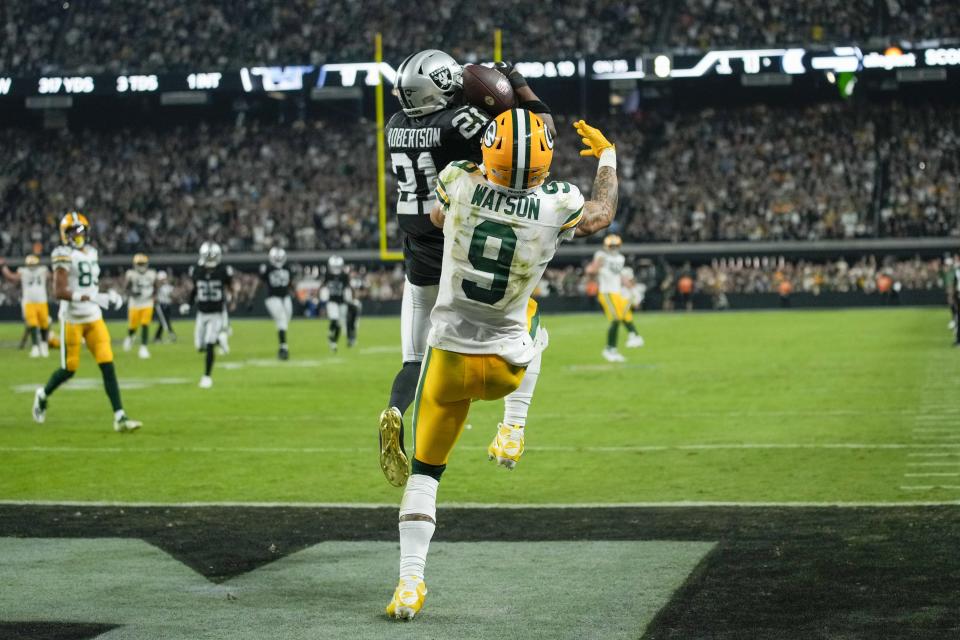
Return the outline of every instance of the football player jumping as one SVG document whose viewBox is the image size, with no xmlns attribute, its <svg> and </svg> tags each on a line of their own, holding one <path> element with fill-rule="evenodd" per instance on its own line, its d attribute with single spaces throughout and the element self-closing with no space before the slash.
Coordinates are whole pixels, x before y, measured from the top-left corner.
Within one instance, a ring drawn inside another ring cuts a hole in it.
<svg viewBox="0 0 960 640">
<path fill-rule="evenodd" d="M 596 252 L 591 263 L 586 267 L 586 273 L 598 276 L 598 299 L 606 317 L 610 324 L 607 336 L 607 344 L 602 353 L 603 357 L 610 362 L 622 362 L 626 359 L 617 350 L 619 325 L 622 323 L 628 332 L 626 347 L 631 348 L 643 347 L 644 339 L 639 335 L 633 322 L 633 313 L 630 301 L 623 291 L 623 285 L 625 258 L 620 252 L 622 241 L 618 235 L 610 234 L 604 238 L 604 248 Z"/>
<path fill-rule="evenodd" d="M 0 274 L 11 283 L 19 283 L 21 287 L 21 302 L 23 318 L 33 346 L 28 354 L 32 358 L 49 356 L 49 327 L 50 323 L 47 290 L 49 270 L 46 266 L 40 264 L 40 258 L 36 255 L 28 255 L 21 266 L 14 272 L 7 267 L 4 259 L 0 258 Z"/>
<path fill-rule="evenodd" d="M 399 509 L 400 564 L 399 583 L 385 612 L 391 617 L 411 619 L 421 610 L 426 594 L 424 571 L 429 544 L 436 527 L 436 498 L 439 481 L 464 424 L 473 399 L 500 399 L 520 387 L 527 368 L 545 345 L 535 302 L 530 297 L 562 240 L 589 235 L 611 225 L 617 206 L 616 149 L 598 130 L 581 121 L 574 124 L 586 147 L 580 154 L 600 158 L 591 200 L 586 202 L 577 187 L 566 182 L 545 182 L 553 156 L 553 139 L 540 117 L 530 111 L 515 108 L 496 117 L 484 131 L 482 142 L 483 165 L 464 161 L 448 164 L 439 177 L 431 220 L 443 229 L 444 241 L 442 276 L 413 411 L 414 453 L 411 473 Z"/>
<path fill-rule="evenodd" d="M 434 194 L 438 171 L 454 160 L 481 161 L 480 138 L 490 118 L 477 108 L 462 102 L 462 68 L 450 55 L 438 50 L 424 50 L 408 57 L 397 70 L 396 90 L 402 109 L 391 117 L 385 132 L 393 169 L 398 181 L 397 213 L 399 226 L 403 232 L 403 249 L 406 275 L 401 308 L 402 367 L 394 379 L 387 408 L 380 415 L 380 465 L 385 476 L 392 485 L 403 486 L 410 472 L 404 448 L 403 416 L 413 399 L 425 352 L 431 312 L 439 292 L 444 240 L 443 233 L 430 222 L 429 214 L 437 199 Z M 506 398 L 504 416 L 487 454 L 504 467 L 513 468 L 522 453 L 522 442 L 514 438 L 524 426 L 540 368 L 540 357 L 538 353 L 529 366 L 520 388 Z M 505 64 L 499 68 L 509 79 L 522 108 L 540 115 L 552 136 L 555 132 L 549 110 L 535 95 L 521 74 Z"/>
<path fill-rule="evenodd" d="M 261 264 L 259 272 L 267 288 L 267 295 L 265 299 L 265 305 L 277 328 L 279 344 L 278 356 L 279 360 L 288 360 L 289 356 L 287 340 L 287 330 L 292 317 L 292 300 L 290 294 L 292 286 L 292 275 L 290 269 L 286 266 L 287 256 L 285 250 L 280 247 L 272 247 L 268 254 L 268 264 Z"/>
<path fill-rule="evenodd" d="M 54 272 L 54 295 L 60 302 L 60 368 L 53 372 L 45 387 L 36 389 L 32 414 L 37 423 L 44 423 L 49 398 L 58 387 L 73 377 L 79 366 L 81 343 L 85 343 L 101 369 L 104 387 L 114 412 L 114 430 L 120 432 L 132 431 L 141 427 L 143 423 L 129 418 L 124 411 L 114 365 L 110 336 L 102 317 L 101 307 L 119 309 L 123 302 L 120 294 L 112 290 L 106 293 L 99 292 L 99 276 L 98 251 L 87 243 L 89 228 L 88 220 L 82 213 L 72 212 L 62 217 L 59 227 L 62 244 L 51 253 Z"/>
<path fill-rule="evenodd" d="M 149 267 L 149 259 L 144 253 L 137 253 L 133 259 L 133 268 L 128 270 L 125 275 L 125 287 L 128 293 L 128 334 L 123 343 L 124 351 L 129 351 L 132 347 L 134 336 L 139 328 L 141 335 L 141 343 L 138 354 L 142 360 L 150 357 L 148 347 L 150 328 L 152 321 L 155 298 L 155 291 L 157 280 L 157 272 Z"/>
<path fill-rule="evenodd" d="M 181 305 L 180 311 L 183 316 L 189 312 L 191 304 L 196 303 L 195 346 L 199 352 L 205 352 L 205 362 L 204 375 L 200 378 L 199 386 L 205 389 L 213 387 L 212 372 L 215 356 L 214 350 L 221 338 L 227 311 L 227 304 L 233 281 L 233 270 L 230 266 L 221 264 L 222 250 L 217 242 L 203 242 L 200 249 L 198 264 L 189 268 L 189 274 L 193 281 L 193 288 L 189 302 Z"/>
</svg>

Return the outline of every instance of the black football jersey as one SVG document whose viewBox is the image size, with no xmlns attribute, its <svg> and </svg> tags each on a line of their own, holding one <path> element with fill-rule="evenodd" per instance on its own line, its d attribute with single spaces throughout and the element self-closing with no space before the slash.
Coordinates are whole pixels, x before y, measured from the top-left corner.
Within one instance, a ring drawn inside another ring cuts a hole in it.
<svg viewBox="0 0 960 640">
<path fill-rule="evenodd" d="M 411 118 L 401 111 L 393 115 L 386 126 L 385 133 L 391 164 L 398 183 L 397 213 L 399 226 L 404 234 L 404 252 L 407 276 L 412 283 L 419 285 L 434 285 L 439 283 L 443 249 L 443 233 L 430 222 L 429 213 L 435 202 L 434 191 L 438 174 L 452 161 L 467 160 L 479 163 L 482 159 L 480 141 L 484 128 L 491 118 L 471 104 L 458 107 L 446 109 L 418 118 Z"/>
<path fill-rule="evenodd" d="M 278 267 L 271 264 L 262 264 L 260 267 L 260 274 L 267 288 L 267 297 L 284 297 L 289 295 L 289 289 L 292 279 L 292 275 L 290 271 L 285 265 Z"/>
<path fill-rule="evenodd" d="M 324 284 L 329 294 L 329 301 L 337 303 L 345 303 L 345 292 L 349 287 L 349 276 L 342 272 L 338 274 L 327 274 Z"/>
<path fill-rule="evenodd" d="M 200 265 L 191 267 L 189 271 L 194 287 L 192 296 L 196 303 L 198 311 L 209 313 L 219 313 L 226 308 L 227 294 L 231 286 L 233 275 L 232 267 L 221 264 L 211 267 Z"/>
</svg>

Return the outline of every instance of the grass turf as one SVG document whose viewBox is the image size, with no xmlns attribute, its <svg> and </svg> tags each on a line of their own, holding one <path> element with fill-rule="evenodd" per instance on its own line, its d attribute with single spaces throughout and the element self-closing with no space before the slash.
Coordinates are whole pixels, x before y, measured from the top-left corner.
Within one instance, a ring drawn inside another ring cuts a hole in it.
<svg viewBox="0 0 960 640">
<path fill-rule="evenodd" d="M 953 392 L 960 381 L 960 353 L 950 348 L 942 309 L 644 315 L 637 322 L 648 346 L 626 352 L 628 363 L 608 364 L 600 358 L 607 325 L 600 315 L 545 316 L 551 339 L 528 423 L 527 452 L 515 473 L 492 467 L 484 452 L 502 411 L 502 403 L 476 403 L 444 478 L 440 502 L 529 503 L 598 503 L 688 501 L 886 502 L 960 500 L 960 470 L 960 401 Z M 124 326 L 111 324 L 126 409 L 146 425 L 135 435 L 115 435 L 95 364 L 85 352 L 78 375 L 52 397 L 45 426 L 29 420 L 32 387 L 44 383 L 58 359 L 32 360 L 12 348 L 22 329 L 18 324 L 0 324 L 0 500 L 397 502 L 400 493 L 385 483 L 376 464 L 376 422 L 400 359 L 397 319 L 363 319 L 358 347 L 333 356 L 325 349 L 325 323 L 299 320 L 290 327 L 291 362 L 277 362 L 275 333 L 269 321 L 235 321 L 231 355 L 217 359 L 212 391 L 196 388 L 203 361 L 189 343 L 192 326 L 180 321 L 181 343 L 152 346 L 153 358 L 144 362 L 118 348 Z"/>
</svg>

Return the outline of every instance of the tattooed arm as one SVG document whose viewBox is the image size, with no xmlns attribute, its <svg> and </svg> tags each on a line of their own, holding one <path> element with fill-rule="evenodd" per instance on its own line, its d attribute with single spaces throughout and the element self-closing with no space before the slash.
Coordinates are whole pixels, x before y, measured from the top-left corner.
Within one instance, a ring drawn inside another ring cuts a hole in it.
<svg viewBox="0 0 960 640">
<path fill-rule="evenodd" d="M 591 156 L 601 159 L 598 168 L 592 191 L 592 198 L 584 204 L 584 215 L 574 234 L 579 237 L 590 235 L 608 227 L 613 222 L 616 212 L 618 200 L 618 181 L 616 173 L 616 154 L 614 145 L 608 141 L 600 131 L 581 120 L 573 124 L 586 148 L 580 151 L 580 156 Z"/>
</svg>

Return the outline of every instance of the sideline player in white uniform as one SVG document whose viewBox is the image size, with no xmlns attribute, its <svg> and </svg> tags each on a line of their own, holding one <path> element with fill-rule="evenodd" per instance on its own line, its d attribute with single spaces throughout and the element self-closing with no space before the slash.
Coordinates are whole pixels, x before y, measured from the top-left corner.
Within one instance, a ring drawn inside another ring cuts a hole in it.
<svg viewBox="0 0 960 640">
<path fill-rule="evenodd" d="M 436 302 L 440 283 L 444 239 L 442 232 L 430 223 L 429 213 L 436 200 L 434 193 L 438 171 L 453 161 L 481 162 L 481 138 L 490 117 L 476 107 L 462 102 L 462 68 L 449 54 L 434 49 L 417 52 L 408 57 L 397 70 L 397 95 L 403 109 L 391 117 L 385 131 L 394 173 L 398 179 L 397 222 L 403 233 L 405 276 L 401 314 L 402 367 L 394 378 L 387 407 L 379 416 L 381 467 L 388 482 L 399 487 L 405 483 L 410 469 L 406 460 L 389 455 L 385 450 L 391 432 L 399 431 L 401 452 L 404 445 L 403 415 L 413 400 L 430 330 L 430 314 Z M 503 418 L 497 429 L 496 440 L 505 428 L 524 427 L 542 364 L 539 355 L 529 366 L 519 389 L 505 398 Z M 555 131 L 549 108 L 542 103 L 518 71 L 501 63 L 497 68 L 513 88 L 521 108 L 539 114 L 551 132 Z M 506 468 L 512 468 L 522 452 L 517 451 L 515 458 L 497 458 Z M 397 469 L 383 463 L 392 459 L 402 463 Z"/>
<path fill-rule="evenodd" d="M 532 294 L 561 241 L 577 235 L 588 235 L 608 226 L 616 213 L 617 191 L 614 148 L 599 131 L 580 121 L 574 125 L 588 148 L 580 152 L 600 159 L 591 202 L 585 202 L 578 188 L 565 182 L 545 182 L 553 155 L 553 141 L 539 116 L 523 109 L 513 109 L 498 116 L 487 128 L 482 139 L 484 165 L 456 161 L 442 170 L 436 189 L 438 205 L 430 215 L 435 224 L 442 223 L 444 234 L 443 273 L 436 305 L 431 313 L 432 327 L 414 406 L 414 460 L 399 511 L 400 553 L 399 583 L 386 610 L 390 617 L 412 619 L 422 607 L 427 592 L 423 577 L 429 544 L 435 529 L 437 488 L 450 454 L 462 430 L 473 399 L 500 399 L 520 386 L 526 368 L 545 345 Z M 522 432 L 510 437 L 522 443 Z"/>
<path fill-rule="evenodd" d="M 190 267 L 189 274 L 193 281 L 193 288 L 189 303 L 184 303 L 180 309 L 181 315 L 187 314 L 192 303 L 196 302 L 195 346 L 198 351 L 205 353 L 205 362 L 204 375 L 200 378 L 199 386 L 206 389 L 213 387 L 212 372 L 215 357 L 214 348 L 222 340 L 224 320 L 227 314 L 227 305 L 233 281 L 233 270 L 230 266 L 221 264 L 222 250 L 216 242 L 204 242 L 200 247 L 198 265 Z"/>
<path fill-rule="evenodd" d="M 278 356 L 279 360 L 287 360 L 289 356 L 287 340 L 287 330 L 292 317 L 292 300 L 290 294 L 292 287 L 292 275 L 290 269 L 286 266 L 287 256 L 285 250 L 280 247 L 272 247 L 268 254 L 268 264 L 262 264 L 258 270 L 267 288 L 267 295 L 265 299 L 265 305 L 277 328 L 279 344 Z"/>
<path fill-rule="evenodd" d="M 19 283 L 21 287 L 21 303 L 23 318 L 32 342 L 29 358 L 49 357 L 49 327 L 50 323 L 47 290 L 49 269 L 40 263 L 40 258 L 36 255 L 30 255 L 25 257 L 24 264 L 14 272 L 7 267 L 4 260 L 0 259 L 0 271 L 5 279 L 13 283 Z"/>
<path fill-rule="evenodd" d="M 621 362 L 625 360 L 617 349 L 618 331 L 621 322 L 628 330 L 627 348 L 643 347 L 644 343 L 643 338 L 638 334 L 633 322 L 632 306 L 623 291 L 623 285 L 625 258 L 620 252 L 622 242 L 619 236 L 612 234 L 604 237 L 604 249 L 596 252 L 592 261 L 585 271 L 589 274 L 598 276 L 598 298 L 606 317 L 610 323 L 607 336 L 607 344 L 601 355 L 609 362 Z"/>
<path fill-rule="evenodd" d="M 141 344 L 138 351 L 138 356 L 142 359 L 150 358 L 150 354 L 148 349 L 149 335 L 155 301 L 155 292 L 157 280 L 157 272 L 149 267 L 149 259 L 144 253 L 137 253 L 133 259 L 133 268 L 128 270 L 125 275 L 125 288 L 128 294 L 128 334 L 124 341 L 123 346 L 124 351 L 131 351 L 135 332 L 139 329 L 141 333 Z"/>
<path fill-rule="evenodd" d="M 36 389 L 33 407 L 33 419 L 38 423 L 44 423 L 49 398 L 59 386 L 73 377 L 79 366 L 81 343 L 85 343 L 101 369 L 104 386 L 114 412 L 114 430 L 120 432 L 132 431 L 141 427 L 141 423 L 127 417 L 123 409 L 118 382 L 114 366 L 110 335 L 102 318 L 101 307 L 119 309 L 123 302 L 121 295 L 112 289 L 106 293 L 99 292 L 99 276 L 98 251 L 87 243 L 89 224 L 85 216 L 74 211 L 63 216 L 59 226 L 62 245 L 51 252 L 54 271 L 54 293 L 60 304 L 61 359 L 60 366 L 51 376 L 45 387 Z"/>
</svg>

